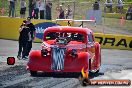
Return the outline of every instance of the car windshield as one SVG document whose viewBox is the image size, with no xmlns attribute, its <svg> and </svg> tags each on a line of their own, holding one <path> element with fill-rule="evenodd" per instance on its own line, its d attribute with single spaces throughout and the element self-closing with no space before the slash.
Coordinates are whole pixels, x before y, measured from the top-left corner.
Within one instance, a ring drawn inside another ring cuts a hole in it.
<svg viewBox="0 0 132 88">
<path fill-rule="evenodd" d="M 67 38 L 73 41 L 84 41 L 84 35 L 80 33 L 74 33 L 60 32 L 49 32 L 48 34 L 47 32 L 46 39 L 47 40 L 53 40 L 59 38 L 63 38 L 67 39 Z"/>
</svg>

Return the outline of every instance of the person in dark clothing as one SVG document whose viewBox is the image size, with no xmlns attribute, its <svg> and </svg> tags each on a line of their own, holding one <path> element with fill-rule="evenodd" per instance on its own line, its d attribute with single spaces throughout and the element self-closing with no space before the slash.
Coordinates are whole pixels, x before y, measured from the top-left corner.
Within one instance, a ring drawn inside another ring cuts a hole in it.
<svg viewBox="0 0 132 88">
<path fill-rule="evenodd" d="M 126 13 L 126 20 L 132 20 L 132 5 L 130 5 Z"/>
<path fill-rule="evenodd" d="M 51 20 L 51 13 L 52 3 L 48 2 L 47 4 L 46 2 L 46 18 L 47 20 Z"/>
<path fill-rule="evenodd" d="M 68 19 L 72 19 L 73 18 L 72 15 L 72 8 L 71 10 L 70 5 L 67 5 L 67 10 L 66 8 L 65 15 L 66 17 L 64 18 Z"/>
<path fill-rule="evenodd" d="M 26 51 L 27 53 L 26 48 L 29 38 L 29 34 L 30 36 L 29 31 L 29 27 L 26 26 L 26 21 L 25 19 L 19 29 L 20 34 L 19 39 L 19 49 L 17 58 L 20 59 L 22 55 L 22 58 L 25 58 L 26 53 Z"/>
<path fill-rule="evenodd" d="M 93 10 L 99 10 L 99 2 L 96 1 L 93 5 Z"/>
<path fill-rule="evenodd" d="M 106 0 L 104 10 L 104 12 L 106 12 L 106 8 L 109 8 L 110 10 L 110 12 L 112 12 L 112 8 L 113 2 L 112 0 Z"/>
<path fill-rule="evenodd" d="M 32 17 L 32 13 L 34 9 L 35 5 L 35 0 L 29 0 L 29 16 Z"/>
<path fill-rule="evenodd" d="M 35 38 L 35 30 L 36 30 L 34 25 L 35 24 L 31 23 L 31 17 L 28 17 L 27 20 L 26 25 L 27 23 L 27 27 L 29 27 L 30 36 L 28 41 L 27 45 L 26 49 L 27 48 L 26 56 L 27 58 L 32 47 L 32 43 Z"/>
<path fill-rule="evenodd" d="M 63 11 L 62 5 L 60 5 L 59 14 L 60 12 L 59 17 L 59 19 L 64 19 L 65 18 L 64 13 L 64 9 Z"/>
</svg>

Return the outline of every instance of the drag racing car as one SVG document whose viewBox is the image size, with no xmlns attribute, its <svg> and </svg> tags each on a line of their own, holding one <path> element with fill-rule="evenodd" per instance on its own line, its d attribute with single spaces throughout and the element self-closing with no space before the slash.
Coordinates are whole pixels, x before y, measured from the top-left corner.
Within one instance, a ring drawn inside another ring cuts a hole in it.
<svg viewBox="0 0 132 88">
<path fill-rule="evenodd" d="M 93 33 L 90 29 L 81 27 L 62 26 L 55 26 L 53 27 L 49 27 L 44 30 L 43 40 L 42 45 L 42 49 L 40 50 L 32 50 L 29 55 L 29 60 L 27 64 L 27 68 L 30 72 L 32 76 L 38 75 L 37 74 L 37 72 L 40 71 L 52 73 L 80 73 L 81 77 L 83 78 L 87 78 L 89 77 L 89 73 L 98 73 L 101 65 L 101 52 L 100 45 L 99 43 L 94 41 Z"/>
</svg>

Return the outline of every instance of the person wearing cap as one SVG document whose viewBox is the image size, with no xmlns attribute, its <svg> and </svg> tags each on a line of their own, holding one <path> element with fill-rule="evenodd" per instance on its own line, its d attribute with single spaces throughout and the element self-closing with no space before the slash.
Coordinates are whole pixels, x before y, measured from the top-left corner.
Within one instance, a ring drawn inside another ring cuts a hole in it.
<svg viewBox="0 0 132 88">
<path fill-rule="evenodd" d="M 26 21 L 25 19 L 19 29 L 19 34 L 20 32 L 19 39 L 19 48 L 17 58 L 20 59 L 21 59 L 21 56 L 23 60 L 24 59 L 26 55 L 26 51 L 27 53 L 26 48 L 30 35 L 29 31 L 29 27 L 27 27 L 26 22 Z"/>
<path fill-rule="evenodd" d="M 27 47 L 26 58 L 27 58 L 32 47 L 32 43 L 35 38 L 35 31 L 36 31 L 35 27 L 33 23 L 31 23 L 31 17 L 27 17 L 27 18 L 26 22 L 27 20 L 26 24 L 28 28 L 29 27 L 30 36 L 28 41 L 27 45 L 26 49 Z"/>
<path fill-rule="evenodd" d="M 99 2 L 97 1 L 96 0 L 93 4 L 93 10 L 99 10 L 100 8 Z"/>
<path fill-rule="evenodd" d="M 58 12 L 58 14 L 57 18 L 62 19 L 64 19 L 65 18 L 64 11 L 62 7 L 62 5 L 59 5 L 56 9 Z"/>
<path fill-rule="evenodd" d="M 60 7 L 59 14 L 60 12 L 59 17 L 59 19 L 64 19 L 65 18 L 64 13 L 64 11 L 61 4 Z"/>
</svg>

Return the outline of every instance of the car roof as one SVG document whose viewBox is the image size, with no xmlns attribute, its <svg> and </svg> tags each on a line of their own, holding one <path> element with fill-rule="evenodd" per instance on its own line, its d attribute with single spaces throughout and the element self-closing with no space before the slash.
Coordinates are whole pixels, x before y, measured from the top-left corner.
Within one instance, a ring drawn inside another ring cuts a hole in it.
<svg viewBox="0 0 132 88">
<path fill-rule="evenodd" d="M 93 32 L 89 29 L 87 28 L 78 27 L 64 26 L 55 26 L 53 27 L 49 27 L 44 30 L 44 33 L 53 32 L 66 32 L 73 33 L 77 33 L 88 34 Z"/>
</svg>

